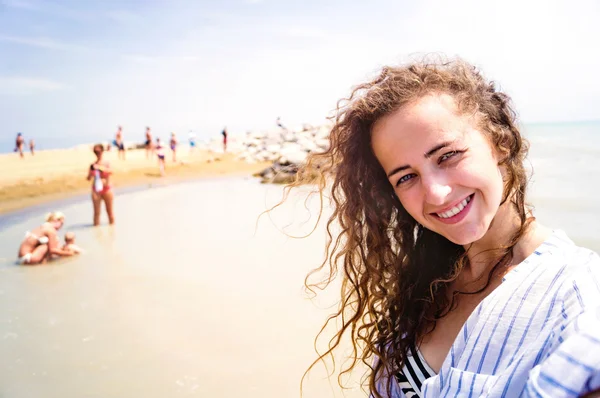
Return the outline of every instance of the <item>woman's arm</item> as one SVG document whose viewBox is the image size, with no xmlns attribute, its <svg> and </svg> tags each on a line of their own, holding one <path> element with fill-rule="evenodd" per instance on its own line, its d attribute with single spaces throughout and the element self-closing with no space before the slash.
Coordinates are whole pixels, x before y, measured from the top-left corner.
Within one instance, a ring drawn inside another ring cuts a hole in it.
<svg viewBox="0 0 600 398">
<path fill-rule="evenodd" d="M 578 267 L 577 272 L 563 284 L 562 290 L 556 303 L 562 306 L 560 323 L 556 323 L 553 340 L 548 340 L 549 351 L 539 352 L 544 353 L 539 363 L 530 372 L 525 391 L 530 396 L 582 396 L 599 397 L 600 387 L 600 258 L 597 254 L 585 251 L 581 256 L 587 253 L 587 257 L 580 260 L 582 264 L 572 265 Z"/>
<path fill-rule="evenodd" d="M 58 235 L 57 237 L 56 231 L 52 228 L 48 228 L 46 235 L 48 238 L 48 249 L 50 254 L 61 256 L 71 256 L 74 254 L 71 252 L 66 250 L 62 250 L 59 244 Z"/>
<path fill-rule="evenodd" d="M 93 178 L 94 165 L 91 165 L 89 169 L 88 170 L 88 174 L 86 179 L 89 181 Z"/>
</svg>

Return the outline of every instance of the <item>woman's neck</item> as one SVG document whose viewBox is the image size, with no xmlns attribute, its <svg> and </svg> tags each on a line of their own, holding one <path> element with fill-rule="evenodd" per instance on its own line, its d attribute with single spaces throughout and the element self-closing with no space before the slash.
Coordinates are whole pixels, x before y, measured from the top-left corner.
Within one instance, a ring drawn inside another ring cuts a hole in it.
<svg viewBox="0 0 600 398">
<path fill-rule="evenodd" d="M 460 279 L 466 282 L 480 280 L 487 280 L 487 274 L 505 254 L 505 250 L 497 250 L 511 245 L 511 241 L 522 226 L 522 221 L 516 210 L 510 201 L 506 201 L 499 209 L 484 237 L 477 241 L 464 246 L 470 263 L 462 270 Z M 512 249 L 510 261 L 504 269 L 505 273 L 526 258 L 546 237 L 541 240 L 540 227 L 534 218 L 527 226 Z"/>
</svg>

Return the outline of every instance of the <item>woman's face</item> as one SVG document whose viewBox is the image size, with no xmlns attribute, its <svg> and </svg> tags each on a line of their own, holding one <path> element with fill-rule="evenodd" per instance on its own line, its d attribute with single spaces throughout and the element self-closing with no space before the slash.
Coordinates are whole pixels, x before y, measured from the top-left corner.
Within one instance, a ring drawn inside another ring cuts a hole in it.
<svg viewBox="0 0 600 398">
<path fill-rule="evenodd" d="M 426 96 L 379 120 L 372 130 L 372 148 L 404 208 L 418 223 L 457 244 L 466 245 L 481 239 L 486 233 L 499 208 L 503 193 L 503 180 L 496 153 L 471 118 L 459 115 L 454 98 L 445 94 Z"/>
<path fill-rule="evenodd" d="M 64 224 L 64 220 L 62 219 L 58 220 L 56 220 L 52 222 L 53 227 L 58 231 L 60 229 L 61 229 Z"/>
</svg>

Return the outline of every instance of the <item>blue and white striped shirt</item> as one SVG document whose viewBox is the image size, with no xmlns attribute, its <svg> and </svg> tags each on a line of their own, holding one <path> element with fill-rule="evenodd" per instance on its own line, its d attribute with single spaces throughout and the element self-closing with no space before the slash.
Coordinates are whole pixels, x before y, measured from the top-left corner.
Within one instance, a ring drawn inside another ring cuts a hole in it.
<svg viewBox="0 0 600 398">
<path fill-rule="evenodd" d="M 464 324 L 438 374 L 425 380 L 420 391 L 423 397 L 575 397 L 600 388 L 600 257 L 592 251 L 578 247 L 561 231 L 555 231 L 535 252 L 505 276 L 502 284 L 480 303 Z M 387 395 L 386 383 L 390 381 L 392 397 L 404 397 L 396 378 L 390 377 L 379 381 L 379 390 L 382 395 Z"/>
</svg>

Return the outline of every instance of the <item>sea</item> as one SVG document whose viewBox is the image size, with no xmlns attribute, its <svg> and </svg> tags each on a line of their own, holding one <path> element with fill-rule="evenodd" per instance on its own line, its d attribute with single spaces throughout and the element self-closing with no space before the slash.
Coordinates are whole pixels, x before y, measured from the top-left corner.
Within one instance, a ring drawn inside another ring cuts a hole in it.
<svg viewBox="0 0 600 398">
<path fill-rule="evenodd" d="M 321 204 L 317 196 L 307 196 L 310 186 L 296 192 L 284 205 L 269 213 L 262 213 L 282 199 L 283 187 L 260 183 L 251 177 L 210 179 L 166 186 L 153 186 L 117 191 L 115 202 L 117 223 L 108 227 L 104 214 L 101 227 L 91 227 L 92 207 L 88 195 L 38 206 L 0 216 L 0 397 L 10 397 L 289 397 L 300 396 L 300 378 L 315 356 L 313 340 L 328 315 L 334 310 L 340 290 L 336 283 L 313 299 L 302 287 L 306 274 L 323 260 L 326 235 L 324 220 L 317 218 Z M 576 243 L 600 252 L 600 209 L 598 179 L 600 171 L 600 122 L 530 125 L 523 130 L 531 145 L 527 166 L 531 173 L 529 201 L 538 220 L 552 228 L 564 230 Z M 58 209 L 67 215 L 64 231 L 75 231 L 77 244 L 86 250 L 80 257 L 62 259 L 45 266 L 23 267 L 14 264 L 18 246 L 26 230 L 40 224 L 46 211 Z M 366 397 L 358 387 L 359 374 L 346 379 L 350 389 L 342 392 L 335 377 L 329 378 L 333 364 L 319 364 L 304 383 L 304 397 Z M 319 340 L 316 346 L 322 350 L 327 341 Z M 330 211 L 325 201 L 325 216 Z"/>
<path fill-rule="evenodd" d="M 299 397 L 302 374 L 316 358 L 313 340 L 336 304 L 340 286 L 336 284 L 313 300 L 303 286 L 305 275 L 322 261 L 326 231 L 317 216 L 320 206 L 317 196 L 306 201 L 306 195 L 292 196 L 284 206 L 261 216 L 262 212 L 282 199 L 282 186 L 265 185 L 252 178 L 219 178 L 119 193 L 115 199 L 116 225 L 109 226 L 104 214 L 101 227 L 91 227 L 91 204 L 88 196 L 73 201 L 42 206 L 4 217 L 0 232 L 0 398 L 31 397 L 60 398 L 71 397 L 152 397 Z M 59 209 L 67 215 L 64 231 L 73 231 L 85 253 L 75 258 L 65 258 L 44 266 L 15 266 L 16 249 L 25 231 L 39 224 L 49 209 Z M 305 397 L 365 397 L 356 380 L 344 393 L 321 363 L 310 374 L 303 388 Z"/>
</svg>

